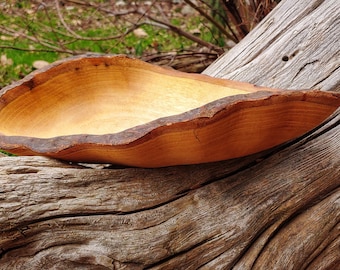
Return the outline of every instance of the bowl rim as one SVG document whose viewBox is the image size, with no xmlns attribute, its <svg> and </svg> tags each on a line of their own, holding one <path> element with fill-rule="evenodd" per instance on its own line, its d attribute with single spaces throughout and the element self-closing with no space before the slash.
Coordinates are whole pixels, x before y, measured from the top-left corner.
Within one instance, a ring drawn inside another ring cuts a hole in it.
<svg viewBox="0 0 340 270">
<path fill-rule="evenodd" d="M 43 155 L 47 154 L 52 155 L 67 149 L 84 144 L 89 145 L 93 144 L 118 148 L 125 148 L 153 138 L 165 133 L 180 129 L 185 130 L 204 126 L 215 122 L 229 114 L 245 108 L 270 105 L 276 103 L 291 101 L 307 101 L 315 103 L 325 104 L 325 99 L 335 106 L 340 106 L 340 93 L 327 91 L 315 90 L 287 90 L 273 89 L 240 82 L 234 82 L 238 85 L 252 85 L 256 91 L 245 94 L 240 94 L 224 97 L 205 104 L 197 108 L 178 114 L 159 118 L 144 124 L 135 126 L 119 132 L 99 135 L 82 133 L 70 135 L 64 135 L 46 138 L 8 135 L 0 133 L 0 148 L 10 152 L 13 149 L 20 149 L 34 152 Z M 5 87 L 0 90 L 0 111 L 10 100 L 4 102 L 2 99 L 3 95 L 9 91 L 13 91 L 18 87 L 23 85 L 31 88 L 35 85 L 31 83 L 37 75 L 51 71 L 56 67 L 65 64 L 71 61 L 80 61 L 85 59 L 115 57 L 139 62 L 153 68 L 157 71 L 176 76 L 177 75 L 189 76 L 191 78 L 201 78 L 214 81 L 231 81 L 229 80 L 219 79 L 200 74 L 187 74 L 183 72 L 170 70 L 144 62 L 140 60 L 122 55 L 85 54 L 71 57 L 57 61 L 41 69 L 34 71 L 22 79 Z"/>
</svg>

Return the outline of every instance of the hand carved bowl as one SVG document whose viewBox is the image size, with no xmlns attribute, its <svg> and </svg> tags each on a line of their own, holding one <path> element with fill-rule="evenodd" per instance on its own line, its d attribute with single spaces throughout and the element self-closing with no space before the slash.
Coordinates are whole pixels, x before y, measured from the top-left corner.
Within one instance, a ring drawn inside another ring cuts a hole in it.
<svg viewBox="0 0 340 270">
<path fill-rule="evenodd" d="M 316 127 L 340 106 L 340 94 L 320 91 L 299 91 L 271 89 L 233 81 L 213 78 L 203 75 L 184 73 L 159 67 L 123 56 L 86 56 L 65 59 L 33 73 L 19 81 L 0 90 L 0 149 L 19 155 L 41 155 L 74 162 L 108 163 L 142 167 L 159 167 L 183 164 L 196 164 L 240 157 L 265 150 L 297 137 Z"/>
</svg>

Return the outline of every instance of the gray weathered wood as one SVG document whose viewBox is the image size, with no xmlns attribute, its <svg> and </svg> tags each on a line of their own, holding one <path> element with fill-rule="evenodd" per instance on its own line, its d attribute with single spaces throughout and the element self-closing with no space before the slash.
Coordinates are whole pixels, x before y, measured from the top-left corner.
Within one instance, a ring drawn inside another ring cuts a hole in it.
<svg viewBox="0 0 340 270">
<path fill-rule="evenodd" d="M 340 108 L 317 129 L 301 138 L 265 152 L 240 159 L 209 164 L 152 169 L 86 167 L 74 164 L 68 164 L 40 157 L 0 157 L 0 269 L 212 269 L 334 269 L 340 262 L 339 250 L 340 238 Z M 304 88 L 319 87 L 325 90 L 335 89 L 339 91 L 339 30 L 340 11 L 338 1 L 287 1 L 282 2 L 249 36 L 209 68 L 205 73 L 221 77 L 228 77 L 268 86 L 290 88 Z M 288 62 L 282 61 L 283 54 L 291 56 L 294 45 L 300 45 L 298 53 Z M 318 61 L 308 65 L 310 59 Z"/>
<path fill-rule="evenodd" d="M 286 89 L 317 89 L 328 90 L 332 88 L 340 89 L 340 52 L 339 48 L 340 32 L 340 1 L 326 1 L 322 0 L 308 1 L 301 1 L 285 0 L 275 9 L 244 39 L 234 48 L 207 68 L 203 73 L 222 78 L 245 81 L 265 86 Z"/>
</svg>

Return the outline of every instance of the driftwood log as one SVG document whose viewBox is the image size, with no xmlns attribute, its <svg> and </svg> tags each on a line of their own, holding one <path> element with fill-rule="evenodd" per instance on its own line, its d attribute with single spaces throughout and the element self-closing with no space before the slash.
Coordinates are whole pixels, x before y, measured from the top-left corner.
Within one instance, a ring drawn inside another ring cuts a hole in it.
<svg viewBox="0 0 340 270">
<path fill-rule="evenodd" d="M 317 128 L 301 137 L 270 150 L 243 158 L 207 164 L 150 169 L 122 168 L 84 164 L 69 164 L 41 157 L 0 157 L 0 269 L 226 269 L 337 269 L 340 262 L 340 227 L 340 108 L 335 113 Z M 218 77 L 229 78 L 271 87 L 294 89 L 316 89 L 340 91 L 339 49 L 338 45 L 340 29 L 340 2 L 322 0 L 300 1 L 285 0 L 281 2 L 244 40 L 207 69 L 205 73 Z"/>
</svg>

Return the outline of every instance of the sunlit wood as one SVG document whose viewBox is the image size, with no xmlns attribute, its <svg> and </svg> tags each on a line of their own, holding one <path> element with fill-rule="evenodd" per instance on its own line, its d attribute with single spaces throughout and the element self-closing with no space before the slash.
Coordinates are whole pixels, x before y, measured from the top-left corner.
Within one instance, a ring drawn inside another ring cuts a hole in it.
<svg viewBox="0 0 340 270">
<path fill-rule="evenodd" d="M 82 56 L 62 61 L 40 70 L 21 81 L 2 90 L 0 112 L 0 147 L 18 155 L 45 155 L 69 161 L 110 163 L 144 167 L 159 167 L 173 165 L 202 163 L 239 157 L 262 151 L 297 137 L 314 128 L 329 116 L 340 104 L 339 94 L 319 91 L 286 91 L 261 87 L 234 81 L 218 79 L 202 75 L 187 74 L 162 68 L 123 56 Z"/>
</svg>

